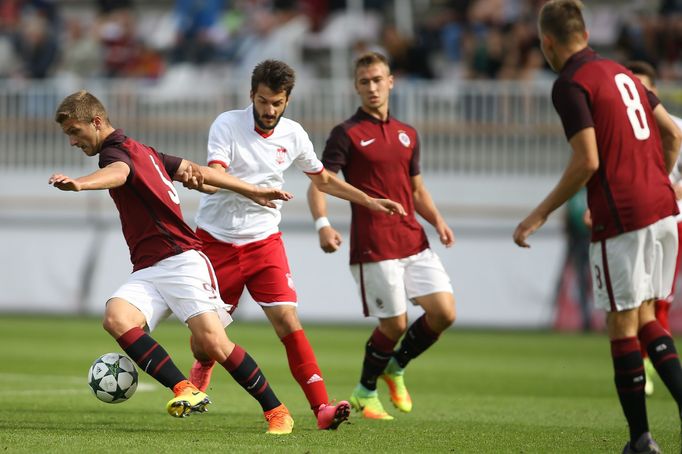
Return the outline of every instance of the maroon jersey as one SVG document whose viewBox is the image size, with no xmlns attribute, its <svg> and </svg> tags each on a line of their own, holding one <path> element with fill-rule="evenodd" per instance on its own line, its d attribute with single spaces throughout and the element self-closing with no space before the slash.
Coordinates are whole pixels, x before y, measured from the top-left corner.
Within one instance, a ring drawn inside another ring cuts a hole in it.
<svg viewBox="0 0 682 454">
<path fill-rule="evenodd" d="M 163 154 L 124 135 L 122 130 L 117 129 L 106 138 L 99 154 L 99 167 L 103 168 L 117 161 L 125 162 L 131 170 L 125 185 L 108 190 L 118 209 L 124 236 L 129 247 L 133 271 L 148 267 L 165 258 L 193 249 L 200 249 L 201 243 L 192 230 L 184 221 L 180 207 L 178 195 L 169 176 L 175 174 L 183 159 L 177 157 Z"/>
<path fill-rule="evenodd" d="M 419 139 L 414 128 L 391 117 L 384 123 L 359 109 L 353 116 L 333 129 L 324 149 L 322 160 L 325 168 L 333 172 L 342 171 L 347 182 L 372 197 L 390 199 L 402 204 L 408 214 L 403 216 L 375 212 L 357 204 L 351 203 L 350 263 L 354 264 L 402 258 L 416 254 L 429 247 L 425 233 L 415 216 L 411 177 L 419 174 Z"/>
<path fill-rule="evenodd" d="M 585 48 L 568 59 L 553 87 L 552 96 L 554 105 L 562 121 L 567 140 L 584 128 L 593 127 L 595 131 L 599 156 L 599 168 L 588 182 L 588 203 L 593 219 L 592 241 L 597 241 L 642 228 L 668 216 L 678 214 L 676 199 L 665 168 L 659 131 L 653 115 L 653 110 L 659 102 L 655 95 L 647 91 L 632 73 L 617 63 L 603 58 L 589 48 Z"/>
</svg>

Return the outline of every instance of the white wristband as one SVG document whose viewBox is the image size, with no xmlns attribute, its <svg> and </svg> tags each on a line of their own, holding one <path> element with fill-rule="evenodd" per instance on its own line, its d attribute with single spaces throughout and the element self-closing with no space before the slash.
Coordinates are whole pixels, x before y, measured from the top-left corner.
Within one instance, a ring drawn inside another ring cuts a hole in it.
<svg viewBox="0 0 682 454">
<path fill-rule="evenodd" d="M 323 216 L 316 219 L 314 223 L 315 228 L 318 232 L 324 227 L 331 226 L 330 222 L 329 222 L 328 218 Z"/>
</svg>

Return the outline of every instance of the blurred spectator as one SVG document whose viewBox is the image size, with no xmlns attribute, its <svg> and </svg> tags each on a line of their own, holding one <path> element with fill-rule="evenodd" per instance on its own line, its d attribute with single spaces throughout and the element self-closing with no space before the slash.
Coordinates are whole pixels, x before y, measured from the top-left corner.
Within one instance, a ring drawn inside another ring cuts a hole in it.
<svg viewBox="0 0 682 454">
<path fill-rule="evenodd" d="M 2 0 L 0 3 L 0 34 L 12 34 L 18 30 L 21 19 L 21 13 L 23 4 L 23 0 Z"/>
<path fill-rule="evenodd" d="M 388 25 L 382 30 L 381 37 L 381 46 L 386 50 L 390 63 L 391 71 L 394 76 L 399 77 L 426 79 L 433 79 L 435 76 L 429 60 L 430 53 L 429 50 L 419 45 L 419 42 L 404 35 L 393 25 Z"/>
<path fill-rule="evenodd" d="M 132 1 L 124 0 L 120 1 L 106 0 L 98 0 L 100 14 L 97 25 L 97 34 L 103 51 L 103 74 L 107 77 L 132 77 L 157 78 L 163 73 L 164 63 L 161 56 L 142 41 L 138 39 Z"/>
<path fill-rule="evenodd" d="M 678 79 L 682 77 L 681 65 L 682 61 L 682 0 L 661 0 L 657 9 L 655 7 L 655 2 L 638 4 L 637 8 L 631 8 L 620 26 L 620 30 L 615 45 L 620 55 L 617 57 L 623 60 L 643 60 L 653 65 L 658 70 L 661 79 Z"/>
<path fill-rule="evenodd" d="M 468 63 L 469 74 L 469 78 L 476 79 L 487 79 L 496 78 L 503 64 L 504 52 L 504 38 L 502 30 L 497 27 L 489 27 L 479 26 L 475 32 L 467 35 L 464 42 L 464 49 L 465 59 Z"/>
<path fill-rule="evenodd" d="M 102 46 L 104 75 L 108 77 L 126 76 L 128 69 L 136 55 L 136 47 L 135 22 L 132 9 L 132 2 L 126 1 L 117 2 L 104 0 L 99 0 L 100 14 L 97 26 L 97 35 Z"/>
<path fill-rule="evenodd" d="M 249 18 L 248 27 L 252 31 L 251 35 L 245 38 L 236 58 L 241 68 L 252 68 L 261 61 L 271 58 L 285 61 L 301 75 L 300 70 L 303 65 L 303 46 L 305 38 L 310 31 L 310 21 L 301 11 L 296 0 L 272 0 L 269 6 L 253 10 Z"/>
<path fill-rule="evenodd" d="M 42 15 L 31 13 L 23 16 L 21 22 L 19 33 L 16 35 L 14 43 L 15 51 L 20 60 L 19 76 L 32 79 L 42 79 L 50 76 L 58 57 L 59 48 L 58 38 L 46 17 Z"/>
<path fill-rule="evenodd" d="M 435 29 L 440 30 L 440 37 L 445 55 L 451 62 L 458 62 L 461 60 L 463 36 L 468 22 L 468 12 L 473 0 L 450 0 L 434 19 L 435 23 Z"/>
<path fill-rule="evenodd" d="M 203 64 L 213 60 L 215 53 L 215 43 L 211 32 L 218 23 L 225 4 L 225 0 L 176 0 L 174 13 L 178 23 L 176 43 L 171 55 L 172 63 L 183 62 L 188 62 L 196 64 Z"/>
<path fill-rule="evenodd" d="M 102 70 L 102 60 L 100 52 L 100 44 L 94 31 L 91 24 L 75 18 L 70 18 L 65 22 L 66 34 L 66 40 L 62 54 L 61 66 L 61 70 L 69 74 L 85 78 L 99 76 Z"/>
</svg>

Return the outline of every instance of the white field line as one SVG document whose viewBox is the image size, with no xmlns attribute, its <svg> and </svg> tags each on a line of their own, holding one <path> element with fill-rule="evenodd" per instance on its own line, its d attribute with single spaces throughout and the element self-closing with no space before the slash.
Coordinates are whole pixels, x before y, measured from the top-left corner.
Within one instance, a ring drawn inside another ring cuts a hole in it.
<svg viewBox="0 0 682 454">
<path fill-rule="evenodd" d="M 0 384 L 6 385 L 7 387 L 0 388 L 0 396 L 7 395 L 23 395 L 27 396 L 36 395 L 58 395 L 81 394 L 84 392 L 89 392 L 87 386 L 87 376 L 83 377 L 35 374 L 4 373 L 0 373 Z M 19 382 L 25 385 L 32 382 L 56 383 L 59 385 L 68 384 L 79 385 L 78 388 L 72 387 L 61 387 L 25 389 L 16 389 L 13 382 Z M 158 389 L 157 385 L 149 383 L 143 383 L 138 381 L 138 386 L 136 392 L 148 392 Z"/>
</svg>

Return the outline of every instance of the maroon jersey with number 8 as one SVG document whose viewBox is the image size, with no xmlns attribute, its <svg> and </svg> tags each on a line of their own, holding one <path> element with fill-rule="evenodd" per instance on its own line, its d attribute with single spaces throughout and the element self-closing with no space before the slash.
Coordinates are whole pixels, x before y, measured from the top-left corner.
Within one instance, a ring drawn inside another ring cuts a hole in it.
<svg viewBox="0 0 682 454">
<path fill-rule="evenodd" d="M 645 89 L 638 79 L 627 69 L 615 62 L 601 57 L 588 47 L 570 57 L 562 69 L 552 91 L 553 103 L 562 121 L 566 136 L 569 141 L 577 132 L 589 127 L 594 127 L 599 155 L 599 168 L 587 184 L 589 206 L 593 221 L 592 240 L 597 241 L 642 228 L 664 218 L 678 213 L 675 196 L 665 168 L 659 131 L 653 115 L 653 110 L 659 102 L 655 95 Z"/>
</svg>

